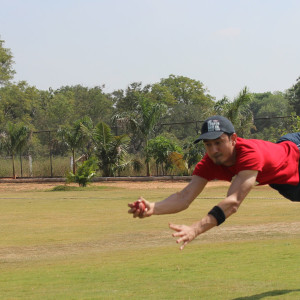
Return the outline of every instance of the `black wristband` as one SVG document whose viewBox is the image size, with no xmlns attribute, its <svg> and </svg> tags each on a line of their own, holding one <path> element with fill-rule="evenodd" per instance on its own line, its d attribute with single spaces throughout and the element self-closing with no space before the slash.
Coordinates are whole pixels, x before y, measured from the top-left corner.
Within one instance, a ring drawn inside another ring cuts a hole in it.
<svg viewBox="0 0 300 300">
<path fill-rule="evenodd" d="M 226 218 L 224 213 L 222 209 L 218 206 L 215 206 L 207 213 L 215 217 L 217 221 L 217 224 L 218 226 L 224 222 Z"/>
</svg>

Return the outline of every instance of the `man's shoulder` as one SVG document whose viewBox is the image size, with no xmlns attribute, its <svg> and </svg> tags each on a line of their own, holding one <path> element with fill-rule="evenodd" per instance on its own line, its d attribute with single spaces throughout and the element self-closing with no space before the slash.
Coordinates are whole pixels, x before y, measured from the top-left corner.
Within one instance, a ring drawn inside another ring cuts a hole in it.
<svg viewBox="0 0 300 300">
<path fill-rule="evenodd" d="M 267 141 L 259 139 L 246 139 L 238 137 L 236 146 L 239 147 L 243 147 L 243 146 L 247 148 L 251 148 L 261 150 L 265 148 L 263 147 L 271 147 L 279 144 L 277 144 Z"/>
<path fill-rule="evenodd" d="M 273 148 L 275 146 L 276 148 L 276 144 L 271 142 L 266 141 L 257 139 L 250 139 L 238 138 L 237 140 L 236 149 L 237 161 L 242 160 L 240 161 L 248 160 L 251 158 L 255 160 L 256 161 L 258 161 L 264 157 L 268 156 L 269 152 L 271 151 L 273 152 L 277 150 Z"/>
<path fill-rule="evenodd" d="M 267 144 L 269 143 L 274 144 L 274 143 L 267 141 L 259 139 L 248 139 L 240 137 L 237 137 L 237 143 L 240 144 L 259 144 L 263 143 L 263 144 L 267 143 Z"/>
</svg>

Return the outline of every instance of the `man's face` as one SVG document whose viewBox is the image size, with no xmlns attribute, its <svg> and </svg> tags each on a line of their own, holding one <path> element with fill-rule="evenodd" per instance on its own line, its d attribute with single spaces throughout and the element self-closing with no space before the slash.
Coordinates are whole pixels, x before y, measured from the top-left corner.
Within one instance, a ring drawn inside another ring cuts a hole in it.
<svg viewBox="0 0 300 300">
<path fill-rule="evenodd" d="M 229 137 L 225 134 L 222 134 L 218 139 L 210 140 L 203 140 L 205 146 L 206 152 L 213 162 L 218 165 L 231 166 L 235 163 L 235 150 L 234 152 L 237 137 L 235 133 Z"/>
</svg>

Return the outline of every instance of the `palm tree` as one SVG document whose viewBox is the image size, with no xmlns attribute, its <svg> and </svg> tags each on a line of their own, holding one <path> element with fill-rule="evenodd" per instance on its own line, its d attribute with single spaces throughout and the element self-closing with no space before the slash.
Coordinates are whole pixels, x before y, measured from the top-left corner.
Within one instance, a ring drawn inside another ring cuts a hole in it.
<svg viewBox="0 0 300 300">
<path fill-rule="evenodd" d="M 127 135 L 114 136 L 111 132 L 111 130 L 109 126 L 103 122 L 99 122 L 93 132 L 93 141 L 96 151 L 96 155 L 98 159 L 98 163 L 99 167 L 103 172 L 103 176 L 108 177 L 115 176 L 115 172 L 125 167 L 127 163 L 124 163 L 124 156 L 127 152 L 127 147 L 129 143 L 130 139 Z"/>
<path fill-rule="evenodd" d="M 9 122 L 8 121 L 6 128 L 6 130 L 1 134 L 0 138 L 0 142 L 1 148 L 7 151 L 12 157 L 13 178 L 15 179 L 16 177 L 15 164 L 15 155 L 19 153 L 22 153 L 22 151 L 27 144 L 29 140 L 30 136 L 30 132 L 29 128 L 22 123 L 18 123 L 16 124 Z"/>
<path fill-rule="evenodd" d="M 73 174 L 77 173 L 76 172 L 75 150 L 79 149 L 89 138 L 89 133 L 92 129 L 92 122 L 90 118 L 89 117 L 85 117 L 83 118 L 78 120 L 74 122 L 74 124 L 70 127 L 63 127 L 59 128 L 58 132 L 58 136 L 64 144 L 66 144 L 69 149 L 70 149 L 72 153 L 73 165 L 72 164 L 73 170 Z"/>
<path fill-rule="evenodd" d="M 141 134 L 143 140 L 145 152 L 145 156 L 146 168 L 147 176 L 150 176 L 150 158 L 148 152 L 148 142 L 151 137 L 151 135 L 154 131 L 155 126 L 157 125 L 158 121 L 162 116 L 166 110 L 166 105 L 158 103 L 154 103 L 149 99 L 142 95 L 140 95 L 138 99 L 138 103 L 135 111 L 131 113 L 125 112 L 121 114 L 114 116 L 114 119 L 128 126 L 134 133 Z"/>
<path fill-rule="evenodd" d="M 234 126 L 237 133 L 241 136 L 245 136 L 250 134 L 250 129 L 254 127 L 253 122 L 253 114 L 250 108 L 250 103 L 252 100 L 252 96 L 249 92 L 246 86 L 239 94 L 237 98 L 236 98 L 231 103 L 227 97 L 225 97 L 216 103 L 214 108 L 217 113 L 226 117 L 232 122 Z"/>
</svg>

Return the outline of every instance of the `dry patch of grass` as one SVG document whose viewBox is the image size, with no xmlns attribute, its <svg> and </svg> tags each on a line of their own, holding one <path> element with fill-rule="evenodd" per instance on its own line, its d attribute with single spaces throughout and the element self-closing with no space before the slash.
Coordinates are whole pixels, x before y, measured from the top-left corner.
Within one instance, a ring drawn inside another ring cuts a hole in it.
<svg viewBox="0 0 300 300">
<path fill-rule="evenodd" d="M 0 247 L 0 262 L 9 262 L 38 260 L 72 256 L 73 255 L 80 255 L 105 252 L 112 252 L 119 248 L 144 251 L 153 248 L 161 246 L 175 246 L 174 241 L 171 237 L 171 231 L 167 230 L 155 231 L 148 230 L 147 232 L 114 234 L 103 239 L 91 241 L 72 243 L 63 243 L 44 245 L 17 247 Z M 229 226 L 210 231 L 192 243 L 199 245 L 217 243 L 221 242 L 269 240 L 274 238 L 279 239 L 294 238 L 292 237 L 300 238 L 300 222 L 294 222 L 292 223 L 282 223 L 241 226 Z"/>
</svg>

